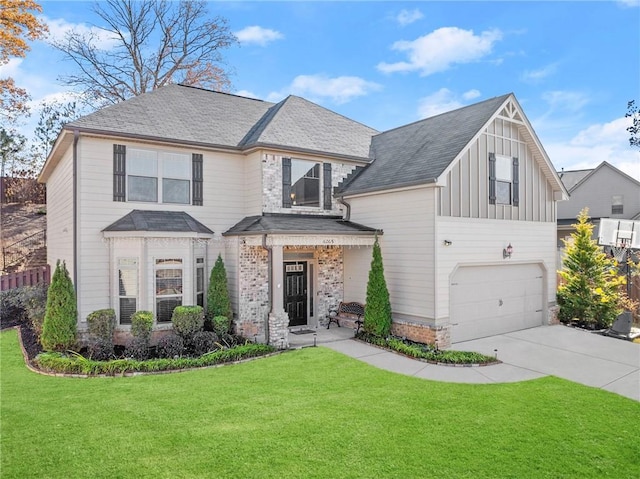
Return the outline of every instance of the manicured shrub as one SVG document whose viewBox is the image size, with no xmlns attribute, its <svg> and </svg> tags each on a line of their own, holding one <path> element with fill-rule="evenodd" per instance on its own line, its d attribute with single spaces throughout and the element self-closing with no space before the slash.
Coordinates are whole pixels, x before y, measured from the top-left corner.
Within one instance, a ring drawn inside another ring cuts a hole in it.
<svg viewBox="0 0 640 479">
<path fill-rule="evenodd" d="M 89 341 L 87 348 L 89 356 L 92 359 L 100 361 L 105 361 L 113 358 L 114 352 L 113 340 L 99 337 L 95 337 Z"/>
<path fill-rule="evenodd" d="M 198 332 L 203 330 L 204 324 L 204 311 L 202 307 L 198 306 L 177 306 L 174 310 L 172 316 L 172 320 L 174 331 L 186 341 L 189 345 L 192 341 L 194 335 Z"/>
<path fill-rule="evenodd" d="M 103 309 L 92 312 L 87 316 L 88 332 L 94 338 L 112 342 L 116 323 L 116 315 L 114 309 Z"/>
<path fill-rule="evenodd" d="M 589 222 L 588 209 L 584 208 L 577 217 L 578 223 L 574 225 L 576 231 L 571 235 L 572 241 L 565 241 L 565 256 L 563 260 L 563 268 L 559 273 L 562 279 L 557 291 L 557 299 L 560 307 L 559 314 L 560 321 L 564 323 L 571 323 L 591 329 L 602 329 L 610 327 L 618 314 L 622 311 L 621 301 L 624 294 L 620 291 L 620 287 L 624 282 L 624 277 L 618 274 L 616 261 L 605 254 L 592 236 L 594 225 Z"/>
<path fill-rule="evenodd" d="M 22 288 L 21 299 L 24 309 L 31 324 L 33 330 L 36 334 L 38 338 L 40 338 L 42 331 L 46 309 L 48 285 L 44 284 L 38 284 L 38 285 Z"/>
<path fill-rule="evenodd" d="M 213 330 L 218 336 L 222 336 L 229 333 L 231 325 L 231 322 L 229 318 L 225 316 L 215 316 L 212 320 L 212 326 Z"/>
<path fill-rule="evenodd" d="M 134 359 L 139 360 L 146 360 L 149 356 L 149 342 L 147 338 L 141 337 L 132 337 L 127 343 L 125 349 L 125 357 Z"/>
<path fill-rule="evenodd" d="M 226 270 L 221 255 L 219 254 L 210 275 L 210 279 L 207 294 L 207 318 L 210 320 L 218 316 L 224 316 L 228 318 L 232 318 L 231 303 L 230 304 Z"/>
<path fill-rule="evenodd" d="M 366 305 L 363 326 L 365 331 L 371 334 L 381 337 L 386 337 L 389 335 L 391 326 L 391 309 L 388 289 L 386 283 L 381 252 L 377 236 L 376 236 L 373 248 L 371 267 L 369 273 L 366 294 Z"/>
<path fill-rule="evenodd" d="M 143 339 L 147 341 L 147 344 L 150 341 L 153 324 L 153 313 L 149 311 L 136 311 L 131 317 L 131 335 L 135 338 L 139 338 Z"/>
<path fill-rule="evenodd" d="M 185 347 L 183 338 L 175 334 L 170 334 L 162 337 L 159 341 L 157 347 L 157 353 L 160 358 L 169 358 L 180 357 L 184 353 Z"/>
<path fill-rule="evenodd" d="M 215 332 L 207 331 L 201 331 L 196 333 L 193 337 L 192 344 L 193 352 L 195 356 L 200 356 L 206 353 L 219 349 L 219 347 L 217 344 L 218 340 L 218 336 Z"/>
<path fill-rule="evenodd" d="M 10 324 L 14 324 L 21 323 L 24 319 L 26 315 L 22 302 L 21 293 L 21 288 L 16 289 L 12 289 L 0 292 L 0 325 L 4 326 Z"/>
<path fill-rule="evenodd" d="M 65 263 L 58 260 L 52 280 L 48 290 L 46 309 L 41 338 L 41 344 L 45 350 L 54 351 L 61 351 L 73 348 L 76 342 L 77 330 L 77 306 L 74 288 Z"/>
</svg>

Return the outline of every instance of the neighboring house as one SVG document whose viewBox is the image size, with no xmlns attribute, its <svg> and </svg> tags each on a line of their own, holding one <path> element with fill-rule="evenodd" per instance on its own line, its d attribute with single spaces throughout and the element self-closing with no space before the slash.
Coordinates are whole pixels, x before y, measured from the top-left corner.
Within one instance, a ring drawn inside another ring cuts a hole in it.
<svg viewBox="0 0 640 479">
<path fill-rule="evenodd" d="M 609 218 L 621 220 L 640 220 L 640 182 L 606 162 L 602 162 L 599 166 L 594 169 L 563 171 L 557 172 L 570 196 L 568 201 L 561 202 L 558 206 L 558 226 L 557 231 L 558 247 L 563 247 L 562 239 L 568 239 L 575 230 L 573 226 L 580 211 L 586 207 L 589 209 L 589 215 L 594 226 L 594 238 L 597 238 L 600 218 Z"/>
<path fill-rule="evenodd" d="M 156 332 L 170 328 L 171 311 L 177 304 L 204 304 L 209 273 L 218 254 L 222 255 L 227 270 L 236 331 L 286 348 L 289 326 L 314 327 L 325 324 L 330 310 L 343 300 L 364 302 L 374 237 L 379 236 L 393 312 L 395 334 L 435 342 L 439 345 L 548 323 L 555 303 L 555 250 L 556 202 L 567 195 L 550 161 L 513 95 L 506 95 L 382 133 L 293 95 L 276 104 L 174 84 L 105 109 L 64 126 L 39 178 L 48 186 L 48 261 L 66 260 L 78 292 L 79 330 L 84 330 L 89 312 L 110 306 L 117 311 L 119 333 L 128 332 L 131 312 L 142 309 L 154 311 Z M 511 245 L 511 258 L 502 254 Z"/>
</svg>

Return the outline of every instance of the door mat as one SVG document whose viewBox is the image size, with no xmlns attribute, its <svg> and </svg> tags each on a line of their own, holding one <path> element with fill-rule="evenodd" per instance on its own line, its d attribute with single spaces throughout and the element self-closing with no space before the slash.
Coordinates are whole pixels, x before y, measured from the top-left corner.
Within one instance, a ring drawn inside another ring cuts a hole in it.
<svg viewBox="0 0 640 479">
<path fill-rule="evenodd" d="M 315 331 L 310 329 L 302 329 L 304 330 L 290 331 L 291 334 L 299 335 L 306 334 L 315 333 Z"/>
</svg>

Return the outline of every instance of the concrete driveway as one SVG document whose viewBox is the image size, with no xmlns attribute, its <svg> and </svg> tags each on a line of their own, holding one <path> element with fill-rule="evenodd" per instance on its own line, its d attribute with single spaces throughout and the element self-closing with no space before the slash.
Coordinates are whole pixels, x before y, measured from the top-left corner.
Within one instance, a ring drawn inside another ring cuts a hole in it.
<svg viewBox="0 0 640 479">
<path fill-rule="evenodd" d="M 494 355 L 505 364 L 536 376 L 552 375 L 589 386 L 600 388 L 640 401 L 640 345 L 628 341 L 612 338 L 560 325 L 540 327 L 454 344 L 451 349 L 479 352 L 488 355 Z"/>
</svg>

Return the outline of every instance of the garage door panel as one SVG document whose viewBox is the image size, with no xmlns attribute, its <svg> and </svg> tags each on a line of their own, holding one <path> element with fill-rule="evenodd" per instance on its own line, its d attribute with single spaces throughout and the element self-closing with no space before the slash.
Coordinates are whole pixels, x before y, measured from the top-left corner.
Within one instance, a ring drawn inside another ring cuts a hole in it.
<svg viewBox="0 0 640 479">
<path fill-rule="evenodd" d="M 533 327 L 542 324 L 543 286 L 542 270 L 538 264 L 496 265 L 460 267 L 452 278 L 450 289 L 450 311 L 452 342 L 458 342 Z"/>
</svg>

